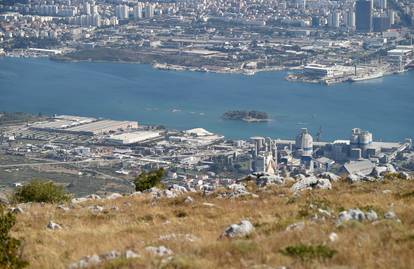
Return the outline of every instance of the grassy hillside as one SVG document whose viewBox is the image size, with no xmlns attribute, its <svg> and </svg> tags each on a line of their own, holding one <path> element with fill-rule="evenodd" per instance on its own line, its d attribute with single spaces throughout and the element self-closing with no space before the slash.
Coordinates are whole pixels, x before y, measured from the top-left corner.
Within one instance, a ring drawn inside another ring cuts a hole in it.
<svg viewBox="0 0 414 269">
<path fill-rule="evenodd" d="M 147 195 L 120 198 L 112 200 L 96 200 L 67 206 L 71 208 L 67 211 L 50 204 L 31 204 L 21 213 L 17 215 L 17 224 L 13 230 L 13 236 L 24 240 L 24 257 L 30 262 L 30 268 L 49 269 L 66 268 L 86 255 L 101 254 L 114 250 L 121 252 L 132 250 L 141 256 L 133 259 L 119 258 L 101 263 L 98 268 L 278 268 L 284 266 L 291 268 L 414 268 L 414 181 L 389 180 L 382 182 L 349 185 L 343 181 L 335 183 L 332 190 L 316 190 L 293 194 L 288 186 L 268 188 L 263 190 L 251 189 L 259 196 L 233 199 L 218 199 L 214 194 L 204 198 L 201 193 L 191 194 L 193 203 L 184 202 L 187 195 L 177 198 L 154 201 Z M 253 224 L 256 230 L 247 237 L 236 239 L 219 238 L 227 226 L 243 219 L 249 219 Z M 349 221 L 338 225 L 338 213 L 351 208 L 358 208 L 364 211 L 372 209 L 378 213 L 379 221 Z M 149 254 L 145 247 L 162 245 L 172 250 L 173 255 L 160 257 Z M 51 219 L 63 227 L 59 231 L 45 228 Z M 398 219 L 384 219 L 384 213 L 393 210 Z M 287 229 L 288 225 L 304 221 L 304 228 Z M 95 205 L 103 206 L 103 211 L 90 209 Z M 333 232 L 338 235 L 334 242 L 328 236 Z"/>
</svg>

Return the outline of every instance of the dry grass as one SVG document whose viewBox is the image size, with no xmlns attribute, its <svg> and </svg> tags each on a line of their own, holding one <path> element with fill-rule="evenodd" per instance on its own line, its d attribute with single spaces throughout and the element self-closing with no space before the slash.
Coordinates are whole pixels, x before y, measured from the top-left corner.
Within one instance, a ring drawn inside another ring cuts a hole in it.
<svg viewBox="0 0 414 269">
<path fill-rule="evenodd" d="M 414 194 L 414 181 L 405 181 L 399 180 L 380 183 L 367 183 L 355 185 L 336 183 L 333 190 L 305 192 L 295 197 L 286 186 L 257 192 L 260 198 L 247 198 L 234 200 L 207 198 L 194 194 L 194 204 L 185 204 L 181 198 L 170 200 L 166 199 L 153 203 L 146 197 L 127 197 L 109 201 L 93 201 L 78 205 L 66 213 L 52 205 L 33 204 L 25 213 L 18 215 L 18 222 L 13 232 L 15 236 L 24 240 L 24 257 L 29 260 L 31 268 L 48 269 L 66 268 L 71 263 L 87 255 L 100 254 L 113 250 L 123 251 L 129 248 L 140 254 L 141 258 L 131 260 L 121 259 L 103 265 L 103 268 L 267 268 L 279 266 L 287 266 L 291 268 L 414 268 Z M 374 224 L 369 222 L 350 222 L 340 226 L 336 226 L 336 217 L 341 210 L 358 207 L 362 209 L 374 208 L 381 217 L 384 212 L 393 209 L 402 222 L 382 220 Z M 281 254 L 282 249 L 296 244 L 315 245 L 325 245 L 337 252 L 332 259 L 303 260 Z M 218 240 L 219 236 L 229 224 L 236 223 L 245 218 L 249 219 L 255 226 L 255 233 L 246 238 L 235 240 Z M 143 248 L 150 245 L 155 246 L 164 245 L 174 251 L 174 257 L 168 260 L 149 256 Z M 177 234 L 192 234 L 200 239 L 193 242 L 186 240 L 160 240 L 160 235 Z M 318 211 L 311 204 L 321 208 L 331 209 L 333 215 L 323 220 L 311 221 L 312 216 Z M 304 220 L 306 224 L 305 229 L 298 231 L 285 231 L 288 224 Z M 64 226 L 63 230 L 53 231 L 45 229 L 50 219 Z M 97 204 L 106 207 L 106 211 L 94 215 L 86 206 Z M 337 241 L 329 242 L 328 235 L 335 231 L 339 237 Z M 216 207 L 206 207 L 203 202 L 214 203 Z M 118 206 L 118 211 L 111 210 L 111 206 Z M 391 193 L 383 193 L 383 190 L 391 190 Z"/>
</svg>

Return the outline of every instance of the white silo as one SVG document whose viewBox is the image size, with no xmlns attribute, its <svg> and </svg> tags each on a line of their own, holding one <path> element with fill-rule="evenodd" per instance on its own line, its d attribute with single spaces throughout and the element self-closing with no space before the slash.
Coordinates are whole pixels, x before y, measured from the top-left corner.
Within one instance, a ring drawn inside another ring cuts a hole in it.
<svg viewBox="0 0 414 269">
<path fill-rule="evenodd" d="M 366 131 L 362 131 L 359 137 L 359 144 L 362 146 L 366 146 L 372 143 L 372 134 L 370 132 Z"/>
<path fill-rule="evenodd" d="M 309 133 L 307 129 L 308 128 L 303 128 L 302 127 L 301 132 L 296 138 L 296 147 L 298 151 L 300 151 L 301 158 L 302 157 L 311 157 L 313 153 L 313 139 L 311 135 Z"/>
<path fill-rule="evenodd" d="M 358 128 L 354 128 L 353 127 L 351 136 L 350 141 L 351 148 L 352 147 L 359 147 L 359 136 L 361 132 L 362 131 Z"/>
</svg>

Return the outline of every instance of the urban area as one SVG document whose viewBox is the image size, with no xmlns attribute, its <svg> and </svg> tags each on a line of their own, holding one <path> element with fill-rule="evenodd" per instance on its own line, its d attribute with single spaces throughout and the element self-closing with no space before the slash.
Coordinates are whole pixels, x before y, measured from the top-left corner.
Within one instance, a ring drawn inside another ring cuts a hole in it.
<svg viewBox="0 0 414 269">
<path fill-rule="evenodd" d="M 2 113 L 0 119 L 0 175 L 4 189 L 13 189 L 35 178 L 48 178 L 60 183 L 78 196 L 94 193 L 109 193 L 114 192 L 129 193 L 134 191 L 133 179 L 142 172 L 163 167 L 168 172 L 165 178 L 165 184 L 171 188 L 178 186 L 196 190 L 211 191 L 219 187 L 230 186 L 247 179 L 254 180 L 260 186 L 283 184 L 290 179 L 297 182 L 293 188 L 331 188 L 331 182 L 345 178 L 351 182 L 380 180 L 385 173 L 398 173 L 407 180 L 414 169 L 414 155 L 411 138 L 398 142 L 375 141 L 374 135 L 368 131 L 355 128 L 344 134 L 344 139 L 327 142 L 321 142 L 321 132 L 312 135 L 306 128 L 300 129 L 296 138 L 289 140 L 265 137 L 252 137 L 246 140 L 230 140 L 201 128 L 180 131 L 168 130 L 160 126 L 141 126 L 135 121 L 123 121 L 64 115 L 56 115 L 52 117 L 35 116 L 19 113 Z"/>
<path fill-rule="evenodd" d="M 260 1 L 250 0 L 236 1 L 174 0 L 141 2 L 133 0 L 5 0 L 0 3 L 0 54 L 19 57 L 47 56 L 56 61 L 123 61 L 150 64 L 155 68 L 171 70 L 190 70 L 204 72 L 218 72 L 252 74 L 261 71 L 286 69 L 291 70 L 285 79 L 289 80 L 328 84 L 349 81 L 354 82 L 381 77 L 388 74 L 399 73 L 413 67 L 414 46 L 412 42 L 414 19 L 414 2 L 409 0 L 346 0 L 342 1 L 316 0 L 270 0 Z"/>
</svg>

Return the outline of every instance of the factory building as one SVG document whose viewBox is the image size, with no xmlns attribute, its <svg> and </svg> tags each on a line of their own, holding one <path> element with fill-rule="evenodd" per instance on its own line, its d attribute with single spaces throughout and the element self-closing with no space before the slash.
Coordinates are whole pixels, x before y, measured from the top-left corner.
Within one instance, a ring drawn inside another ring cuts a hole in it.
<svg viewBox="0 0 414 269">
<path fill-rule="evenodd" d="M 318 64 L 310 64 L 304 67 L 304 75 L 308 77 L 317 79 L 326 78 L 330 78 L 341 77 L 351 75 L 355 73 L 355 71 L 354 67 L 350 66 L 345 66 L 337 65 L 329 66 Z"/>
<path fill-rule="evenodd" d="M 256 173 L 266 174 L 273 175 L 277 173 L 277 154 L 278 154 L 276 142 L 270 138 L 258 137 L 251 137 L 250 139 L 253 145 L 252 154 L 252 171 Z"/>
<path fill-rule="evenodd" d="M 344 164 L 340 170 L 339 174 L 350 175 L 355 175 L 366 176 L 370 174 L 371 174 L 375 167 L 375 164 L 373 163 L 369 160 L 361 160 L 357 161 L 351 161 Z"/>
<path fill-rule="evenodd" d="M 124 131 L 130 129 L 138 128 L 138 123 L 133 121 L 125 121 L 105 120 L 101 120 L 99 121 L 93 122 L 73 127 L 65 129 L 66 132 L 73 133 L 77 133 L 87 135 L 100 135 L 107 134 L 120 131 Z"/>
<path fill-rule="evenodd" d="M 255 173 L 260 173 L 274 175 L 276 172 L 276 165 L 273 158 L 272 154 L 269 152 L 262 152 L 255 158 L 254 163 L 254 169 L 253 169 Z"/>
<path fill-rule="evenodd" d="M 36 123 L 30 126 L 31 129 L 43 131 L 56 132 L 70 133 L 82 135 L 101 135 L 106 134 L 138 128 L 138 123 L 135 121 L 126 121 L 104 120 L 99 120 L 92 118 L 73 116 L 63 115 L 61 116 L 55 116 L 53 121 L 42 122 Z"/>
<path fill-rule="evenodd" d="M 128 145 L 135 144 L 144 143 L 156 140 L 163 137 L 159 132 L 147 131 L 137 131 L 135 132 L 129 132 L 120 134 L 112 135 L 105 139 L 105 140 L 108 144 L 121 145 Z"/>
<path fill-rule="evenodd" d="M 387 61 L 394 65 L 403 67 L 408 64 L 413 60 L 414 50 L 414 46 L 397 46 L 396 48 L 388 51 L 387 54 Z"/>
<path fill-rule="evenodd" d="M 354 128 L 351 135 L 350 142 L 350 151 L 351 159 L 359 159 L 363 157 L 368 157 L 374 155 L 375 155 L 376 151 L 374 147 L 371 146 L 373 141 L 372 134 L 372 133 L 362 130 L 359 128 Z"/>
</svg>

